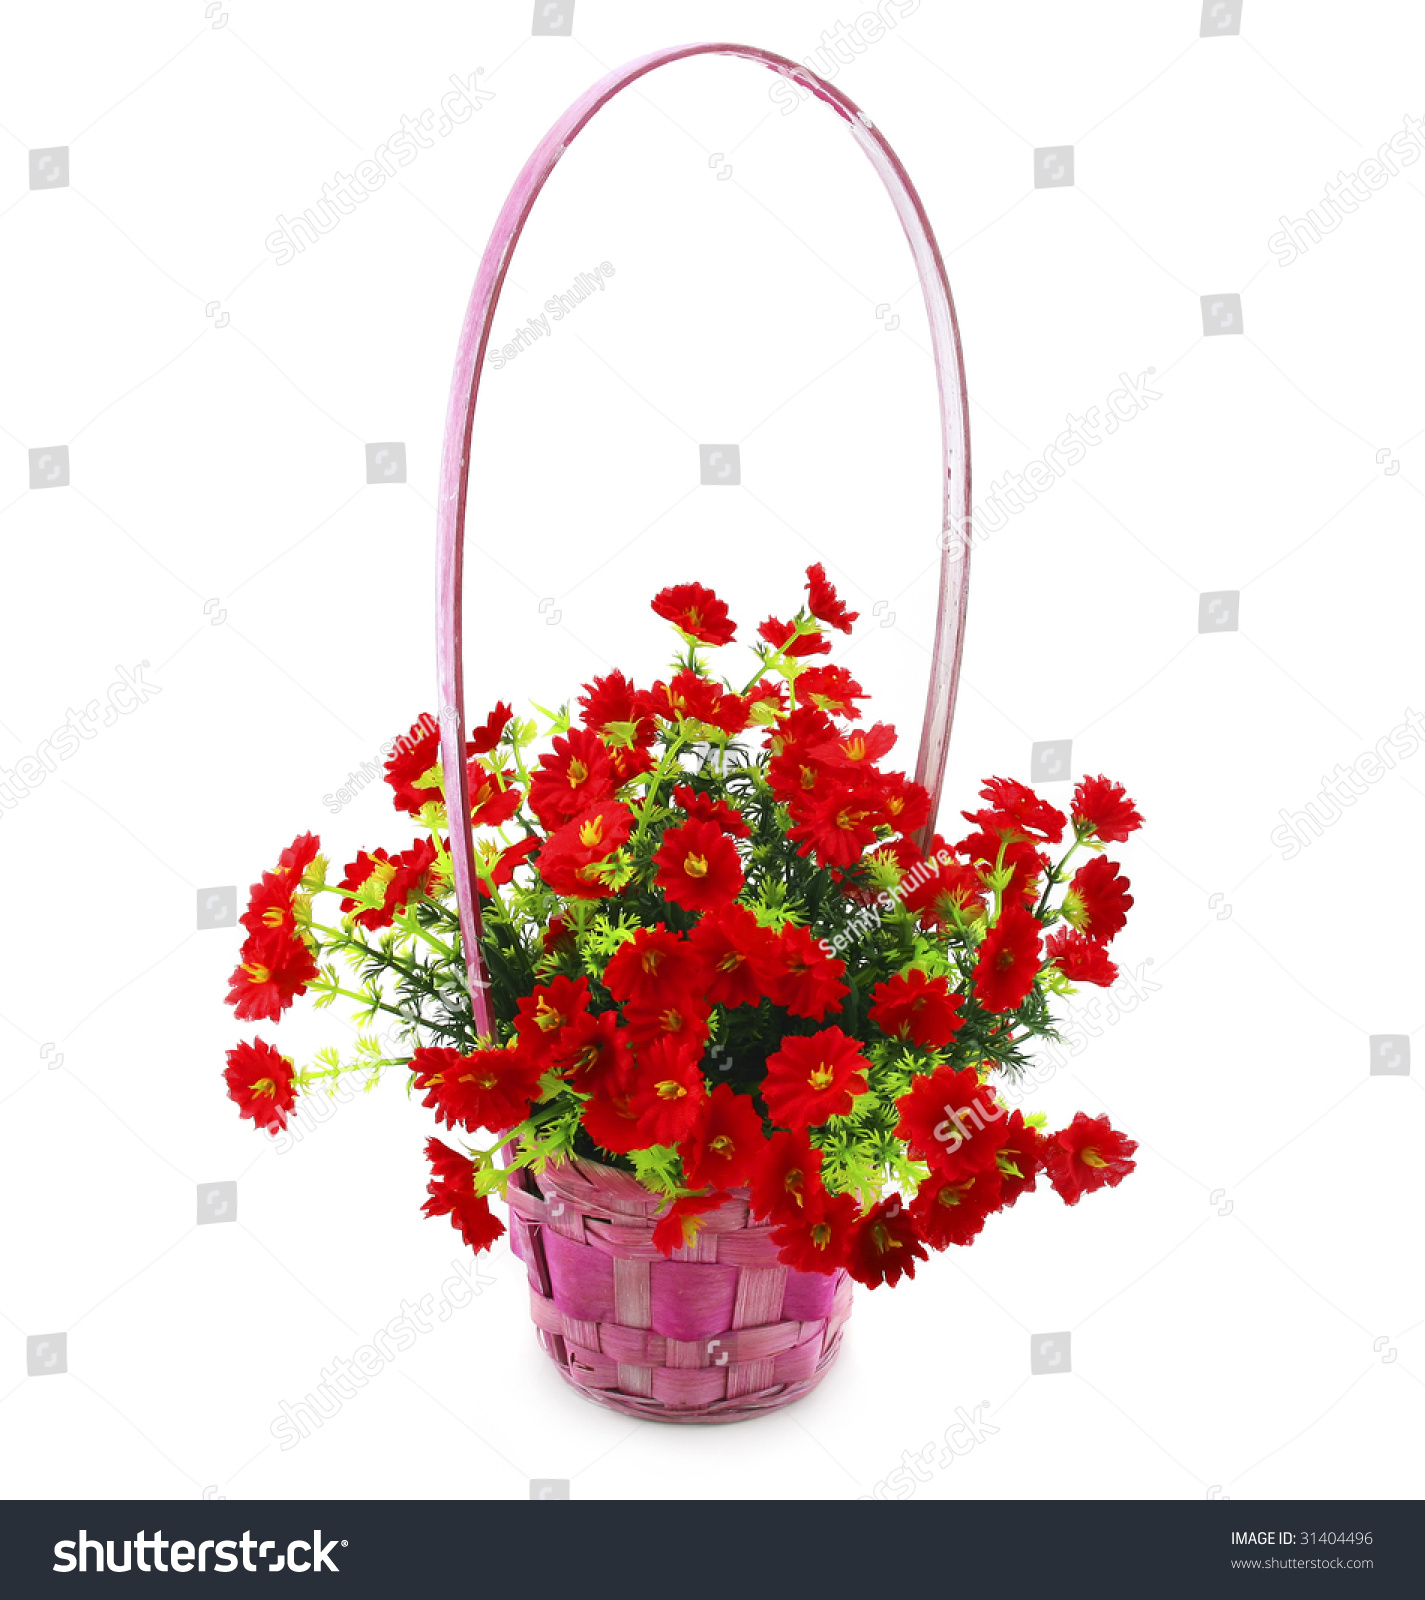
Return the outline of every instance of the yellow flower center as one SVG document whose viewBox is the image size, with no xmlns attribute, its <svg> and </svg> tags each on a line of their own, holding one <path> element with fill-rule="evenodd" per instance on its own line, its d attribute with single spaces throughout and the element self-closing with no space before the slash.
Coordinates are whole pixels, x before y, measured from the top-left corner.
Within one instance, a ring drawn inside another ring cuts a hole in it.
<svg viewBox="0 0 1425 1600">
<path fill-rule="evenodd" d="M 698 879 L 705 877 L 709 869 L 706 857 L 689 853 L 684 862 L 684 871 L 691 877 Z"/>
<path fill-rule="evenodd" d="M 591 847 L 601 843 L 603 835 L 603 819 L 601 814 L 581 826 L 580 833 L 581 844 L 586 847 Z"/>
<path fill-rule="evenodd" d="M 824 1062 L 813 1068 L 808 1078 L 809 1085 L 816 1090 L 823 1090 L 831 1086 L 834 1081 L 834 1073 L 832 1068 Z"/>
<path fill-rule="evenodd" d="M 571 758 L 567 771 L 568 781 L 571 787 L 577 787 L 587 779 L 589 770 L 579 758 Z"/>
<path fill-rule="evenodd" d="M 687 1090 L 685 1086 L 675 1080 L 662 1080 L 654 1087 L 659 1098 L 665 1100 L 676 1100 L 686 1096 Z"/>
</svg>

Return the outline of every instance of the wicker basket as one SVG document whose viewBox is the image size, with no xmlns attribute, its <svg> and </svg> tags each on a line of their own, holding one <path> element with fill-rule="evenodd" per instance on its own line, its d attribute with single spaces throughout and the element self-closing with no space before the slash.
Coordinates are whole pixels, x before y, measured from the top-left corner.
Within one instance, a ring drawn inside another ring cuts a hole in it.
<svg viewBox="0 0 1425 1600">
<path fill-rule="evenodd" d="M 536 1179 L 527 1171 L 512 1173 L 509 1191 L 512 1248 L 528 1270 L 533 1318 L 541 1343 L 568 1382 L 592 1401 L 626 1414 L 676 1423 L 734 1422 L 787 1405 L 814 1389 L 834 1361 L 851 1308 L 852 1283 L 843 1271 L 832 1276 L 799 1272 L 779 1263 L 768 1225 L 752 1221 L 744 1189 L 705 1218 L 695 1244 L 665 1258 L 651 1241 L 655 1219 L 668 1203 L 627 1173 L 583 1159 L 549 1167 Z"/>
<path fill-rule="evenodd" d="M 652 1243 L 654 1219 L 666 1202 L 617 1169 L 579 1159 L 540 1174 L 516 1173 L 509 1184 L 514 1249 L 527 1265 L 540 1340 L 570 1384 L 601 1404 L 631 1415 L 683 1422 L 729 1422 L 777 1408 L 811 1391 L 834 1360 L 851 1303 L 850 1279 L 791 1271 L 779 1262 L 767 1229 L 750 1219 L 745 1190 L 705 1217 L 696 1245 L 665 1260 Z M 655 51 L 609 73 L 569 105 L 531 154 L 500 211 L 479 267 L 460 336 L 448 404 L 437 516 L 437 643 L 443 768 L 452 778 L 450 847 L 475 1031 L 493 1037 L 497 1026 L 482 943 L 465 749 L 463 541 L 469 516 L 480 517 L 468 494 L 474 419 L 497 307 L 516 244 L 540 193 L 571 142 L 606 103 L 653 71 L 693 58 L 715 56 L 745 61 L 774 72 L 836 114 L 884 184 L 914 259 L 926 310 L 939 394 L 942 486 L 939 603 L 915 779 L 930 792 L 932 820 L 938 807 L 957 692 L 969 569 L 971 492 L 968 405 L 958 329 L 945 269 L 926 211 L 899 158 L 868 116 L 842 91 L 792 59 L 756 47 L 710 41 Z"/>
</svg>

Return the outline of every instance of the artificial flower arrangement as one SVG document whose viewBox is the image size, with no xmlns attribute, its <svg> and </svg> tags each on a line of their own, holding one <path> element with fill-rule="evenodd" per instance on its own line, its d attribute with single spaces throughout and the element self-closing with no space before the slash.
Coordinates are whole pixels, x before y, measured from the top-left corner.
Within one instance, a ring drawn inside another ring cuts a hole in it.
<svg viewBox="0 0 1425 1600">
<path fill-rule="evenodd" d="M 298 996 L 353 1001 L 362 1032 L 348 1057 L 326 1050 L 305 1070 L 260 1038 L 229 1050 L 225 1082 L 242 1115 L 275 1135 L 303 1093 L 329 1092 L 345 1073 L 373 1083 L 398 1068 L 458 1142 L 429 1139 L 428 1216 L 447 1216 L 473 1250 L 485 1250 L 506 1231 L 489 1204 L 518 1175 L 581 1159 L 628 1172 L 658 1200 L 654 1245 L 686 1259 L 708 1217 L 739 1192 L 790 1270 L 895 1285 L 934 1249 L 971 1245 L 987 1221 L 1045 1180 L 1068 1205 L 1132 1172 L 1135 1142 L 1084 1112 L 1057 1131 L 1005 1104 L 998 1088 L 1022 1074 L 1034 1038 L 1055 1038 L 1051 999 L 1117 977 L 1107 949 L 1133 901 L 1106 850 L 1142 824 L 1124 789 L 1100 776 L 1079 781 L 1067 815 L 1012 778 L 988 779 L 957 843 L 933 832 L 927 790 L 884 765 L 897 739 L 891 726 L 864 723 L 865 692 L 843 667 L 816 661 L 855 621 L 818 565 L 808 569 L 807 601 L 792 619 L 761 624 L 752 679 L 735 688 L 708 664 L 736 635 L 725 604 L 698 583 L 664 588 L 651 605 L 680 639 L 668 677 L 640 690 L 617 670 L 586 685 L 577 706 L 522 721 L 501 701 L 466 743 L 482 924 L 497 1036 L 476 1038 L 454 895 L 437 721 L 426 715 L 399 741 L 384 770 L 397 809 L 420 823 L 409 848 L 361 850 L 336 881 L 314 835 L 301 834 L 253 888 L 228 999 L 242 1021 L 276 1021 Z"/>
</svg>

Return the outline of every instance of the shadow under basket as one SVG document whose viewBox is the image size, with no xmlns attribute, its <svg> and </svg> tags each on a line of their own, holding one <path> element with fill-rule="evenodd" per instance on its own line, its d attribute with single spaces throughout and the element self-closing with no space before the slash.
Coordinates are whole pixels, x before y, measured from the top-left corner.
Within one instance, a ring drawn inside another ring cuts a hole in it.
<svg viewBox="0 0 1425 1600">
<path fill-rule="evenodd" d="M 708 1214 L 694 1244 L 665 1258 L 651 1241 L 656 1217 L 668 1202 L 625 1172 L 582 1158 L 547 1167 L 537 1179 L 525 1169 L 512 1173 L 508 1191 L 512 1248 L 528 1269 L 532 1315 L 542 1345 L 570 1385 L 598 1404 L 631 1416 L 677 1423 L 729 1423 L 781 1408 L 815 1389 L 835 1359 L 851 1309 L 852 1284 L 848 1276 L 802 1273 L 779 1262 L 769 1227 L 750 1218 L 747 1190 L 732 1190 L 729 1201 Z"/>
</svg>

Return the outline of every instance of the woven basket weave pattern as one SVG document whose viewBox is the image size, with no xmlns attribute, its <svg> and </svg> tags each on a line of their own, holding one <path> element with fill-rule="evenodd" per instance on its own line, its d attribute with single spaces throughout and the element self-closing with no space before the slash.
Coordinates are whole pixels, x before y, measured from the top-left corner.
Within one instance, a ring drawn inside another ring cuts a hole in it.
<svg viewBox="0 0 1425 1600">
<path fill-rule="evenodd" d="M 667 1203 L 627 1173 L 584 1159 L 548 1167 L 535 1182 L 525 1170 L 512 1173 L 508 1194 L 512 1248 L 529 1272 L 532 1314 L 542 1345 L 571 1384 L 598 1403 L 633 1416 L 677 1422 L 730 1422 L 782 1407 L 814 1389 L 835 1358 L 851 1307 L 852 1285 L 846 1274 L 802 1274 L 779 1263 L 768 1225 L 752 1220 L 746 1190 L 733 1190 L 728 1202 L 705 1216 L 695 1243 L 665 1258 L 652 1242 L 654 1222 Z"/>
</svg>

